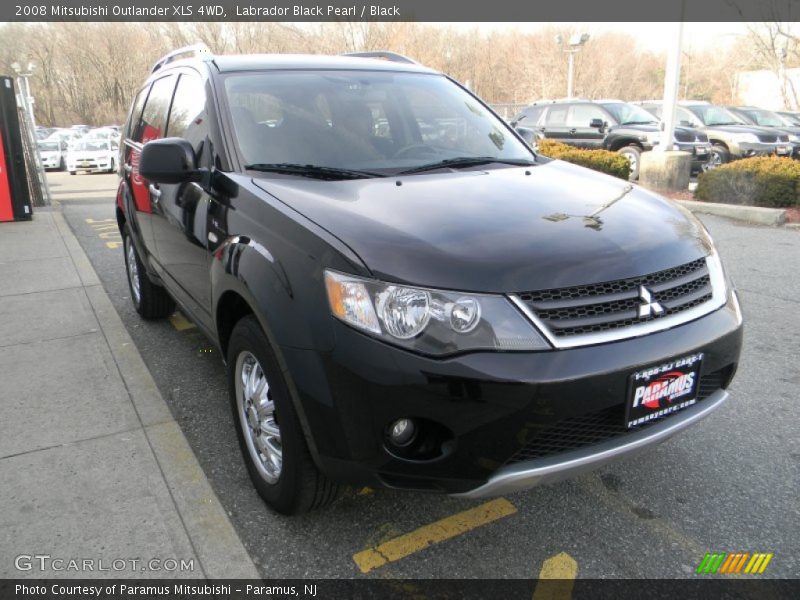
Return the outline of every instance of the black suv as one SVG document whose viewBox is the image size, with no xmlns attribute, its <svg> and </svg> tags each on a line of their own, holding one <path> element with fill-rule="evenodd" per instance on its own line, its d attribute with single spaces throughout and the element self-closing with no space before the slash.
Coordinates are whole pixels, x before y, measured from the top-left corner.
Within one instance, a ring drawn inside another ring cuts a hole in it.
<svg viewBox="0 0 800 600">
<path fill-rule="evenodd" d="M 631 179 L 638 179 L 641 152 L 652 150 L 661 141 L 662 133 L 658 120 L 650 113 L 637 106 L 617 100 L 569 100 L 536 103 L 526 108 L 510 122 L 512 126 L 533 129 L 535 136 L 590 149 L 604 149 L 621 153 L 628 158 L 631 166 Z M 675 127 L 672 149 L 685 151 L 693 154 L 692 171 L 697 172 L 707 167 L 711 154 L 711 147 L 705 134 L 685 127 Z"/>
<path fill-rule="evenodd" d="M 706 102 L 684 102 L 676 108 L 676 118 L 681 125 L 694 128 L 705 133 L 712 144 L 711 167 L 734 160 L 749 157 L 770 155 L 787 156 L 791 155 L 793 148 L 786 133 L 748 124 L 723 106 L 712 105 Z M 663 110 L 660 102 L 642 102 L 641 106 L 660 118 Z"/>
<path fill-rule="evenodd" d="M 133 305 L 144 319 L 166 317 L 178 305 L 217 345 L 226 361 L 231 405 L 244 458 L 257 491 L 278 512 L 296 513 L 331 502 L 342 483 L 434 491 L 469 497 L 503 494 L 576 473 L 653 446 L 724 404 L 740 356 L 742 321 L 737 299 L 706 229 L 686 209 L 610 176 L 535 155 L 522 139 L 478 98 L 446 76 L 386 52 L 389 60 L 349 56 L 215 56 L 197 48 L 179 51 L 160 60 L 136 96 L 124 131 L 117 210 Z"/>
</svg>

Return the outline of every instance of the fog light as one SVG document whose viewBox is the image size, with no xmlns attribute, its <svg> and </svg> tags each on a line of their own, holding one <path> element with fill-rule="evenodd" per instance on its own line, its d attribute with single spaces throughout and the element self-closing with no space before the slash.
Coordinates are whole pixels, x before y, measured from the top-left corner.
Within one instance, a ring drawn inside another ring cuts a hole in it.
<svg viewBox="0 0 800 600">
<path fill-rule="evenodd" d="M 406 418 L 396 420 L 391 426 L 390 433 L 390 439 L 392 443 L 398 446 L 402 446 L 408 444 L 414 437 L 416 430 L 413 420 Z"/>
</svg>

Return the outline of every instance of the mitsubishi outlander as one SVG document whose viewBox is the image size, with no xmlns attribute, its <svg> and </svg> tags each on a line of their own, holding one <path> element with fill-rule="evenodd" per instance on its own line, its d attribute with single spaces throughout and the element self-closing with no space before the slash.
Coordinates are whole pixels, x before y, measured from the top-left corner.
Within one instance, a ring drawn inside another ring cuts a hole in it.
<svg viewBox="0 0 800 600">
<path fill-rule="evenodd" d="M 573 475 L 615 459 L 646 451 L 722 406 L 739 359 L 743 325 L 737 298 L 707 230 L 679 205 L 618 179 L 538 155 L 479 98 L 450 78 L 401 56 L 386 52 L 334 57 L 285 55 L 215 56 L 202 47 L 189 47 L 159 59 L 135 97 L 123 135 L 117 208 L 132 302 L 143 319 L 166 318 L 177 306 L 217 345 L 226 363 L 230 400 L 245 464 L 260 495 L 276 510 L 291 515 L 329 504 L 345 484 L 447 493 L 470 498 L 504 494 Z"/>
</svg>

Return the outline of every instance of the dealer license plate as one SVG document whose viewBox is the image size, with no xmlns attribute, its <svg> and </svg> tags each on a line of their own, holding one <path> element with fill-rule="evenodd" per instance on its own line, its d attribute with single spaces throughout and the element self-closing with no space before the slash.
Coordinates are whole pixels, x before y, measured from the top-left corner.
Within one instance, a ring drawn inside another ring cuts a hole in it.
<svg viewBox="0 0 800 600">
<path fill-rule="evenodd" d="M 626 409 L 625 423 L 628 428 L 636 427 L 686 408 L 696 403 L 700 374 L 700 368 L 703 356 L 701 352 L 689 356 L 643 369 L 632 374 L 629 379 L 628 394 Z"/>
</svg>

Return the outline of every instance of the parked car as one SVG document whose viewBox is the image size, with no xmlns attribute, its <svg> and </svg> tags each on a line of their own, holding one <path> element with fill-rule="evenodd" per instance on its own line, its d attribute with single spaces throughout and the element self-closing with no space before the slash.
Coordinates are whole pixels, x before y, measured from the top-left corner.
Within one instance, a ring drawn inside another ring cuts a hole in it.
<svg viewBox="0 0 800 600">
<path fill-rule="evenodd" d="M 43 140 L 50 136 L 54 129 L 38 126 L 37 126 L 34 133 L 37 140 Z"/>
<path fill-rule="evenodd" d="M 120 132 L 112 128 L 103 128 L 98 128 L 90 129 L 86 136 L 86 137 L 90 138 L 99 139 L 108 139 L 113 141 L 119 144 L 120 138 Z"/>
<path fill-rule="evenodd" d="M 56 128 L 46 139 L 48 141 L 64 141 L 68 146 L 76 140 L 82 137 L 80 133 L 71 129 Z"/>
<path fill-rule="evenodd" d="M 538 137 L 586 148 L 600 148 L 618 152 L 628 158 L 631 166 L 631 179 L 638 179 L 641 153 L 652 149 L 661 142 L 663 136 L 658 120 L 650 113 L 637 106 L 617 100 L 567 100 L 537 103 L 525 109 L 511 121 L 512 126 L 532 129 Z M 711 147 L 705 134 L 689 128 L 675 127 L 672 148 L 692 153 L 692 171 L 696 172 L 706 168 L 709 162 Z"/>
<path fill-rule="evenodd" d="M 800 114 L 795 112 L 783 111 L 777 111 L 776 114 L 778 114 L 786 125 L 794 127 L 795 126 L 800 126 Z"/>
<path fill-rule="evenodd" d="M 75 175 L 78 171 L 95 172 L 114 172 L 116 168 L 117 155 L 119 151 L 119 145 L 110 139 L 96 138 L 82 138 L 71 145 L 67 153 L 67 167 L 70 175 Z"/>
<path fill-rule="evenodd" d="M 67 146 L 66 142 L 58 140 L 39 140 L 37 145 L 43 168 L 46 169 L 55 169 L 62 171 L 66 169 L 66 160 Z"/>
<path fill-rule="evenodd" d="M 686 102 L 676 107 L 677 119 L 682 126 L 694 127 L 706 133 L 712 145 L 711 165 L 715 166 L 737 159 L 774 154 L 780 156 L 790 156 L 793 150 L 788 138 L 788 134 L 780 133 L 761 127 L 746 124 L 739 118 L 724 107 L 702 102 Z M 662 111 L 661 103 L 653 102 L 643 102 L 642 106 L 660 118 Z"/>
<path fill-rule="evenodd" d="M 793 124 L 776 112 L 754 107 L 727 107 L 730 111 L 744 122 L 749 124 L 756 125 L 770 129 L 777 133 L 786 134 L 792 147 L 792 156 L 796 158 L 800 157 L 800 125 Z"/>
<path fill-rule="evenodd" d="M 164 318 L 178 306 L 217 346 L 226 364 L 230 402 L 245 463 L 257 491 L 277 511 L 294 514 L 332 502 L 342 483 L 441 492 L 472 498 L 507 493 L 595 468 L 609 460 L 643 451 L 701 419 L 724 403 L 741 353 L 742 323 L 737 297 L 706 229 L 689 211 L 650 192 L 603 174 L 537 155 L 475 95 L 446 76 L 390 52 L 350 56 L 218 56 L 193 46 L 163 57 L 137 92 L 124 128 L 117 210 L 132 304 L 144 319 Z"/>
</svg>

